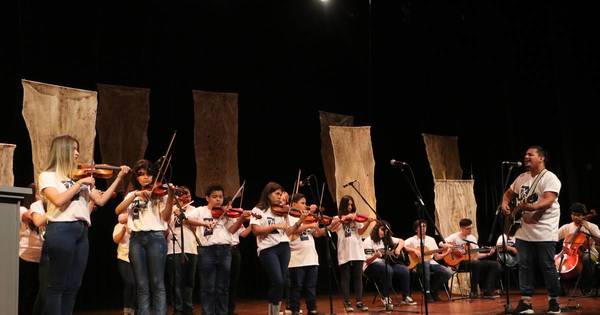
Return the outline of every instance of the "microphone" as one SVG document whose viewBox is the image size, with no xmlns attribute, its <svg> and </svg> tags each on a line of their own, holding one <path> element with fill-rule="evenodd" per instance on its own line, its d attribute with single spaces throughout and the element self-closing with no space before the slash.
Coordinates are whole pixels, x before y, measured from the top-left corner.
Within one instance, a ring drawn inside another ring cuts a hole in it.
<svg viewBox="0 0 600 315">
<path fill-rule="evenodd" d="M 503 160 L 502 165 L 506 165 L 520 167 L 523 165 L 522 162 L 518 161 L 515 162 L 511 161 L 504 161 Z"/>
<path fill-rule="evenodd" d="M 355 184 L 353 183 L 358 182 L 358 179 L 354 180 L 343 185 L 343 188 L 345 188 L 350 185 Z"/>
<path fill-rule="evenodd" d="M 477 243 L 466 239 L 460 239 L 463 241 L 469 244 L 479 245 Z"/>
<path fill-rule="evenodd" d="M 403 167 L 404 166 L 408 166 L 409 164 L 405 162 L 401 161 L 398 161 L 394 159 L 393 158 L 390 162 L 391 165 L 394 166 L 399 166 Z"/>
</svg>

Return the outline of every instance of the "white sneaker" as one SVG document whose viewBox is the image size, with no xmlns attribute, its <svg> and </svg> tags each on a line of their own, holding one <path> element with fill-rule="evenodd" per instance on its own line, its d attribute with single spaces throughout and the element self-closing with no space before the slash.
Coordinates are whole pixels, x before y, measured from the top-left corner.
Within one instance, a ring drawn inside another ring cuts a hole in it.
<svg viewBox="0 0 600 315">
<path fill-rule="evenodd" d="M 401 304 L 408 305 L 415 305 L 417 304 L 410 296 L 406 296 L 401 302 Z"/>
</svg>

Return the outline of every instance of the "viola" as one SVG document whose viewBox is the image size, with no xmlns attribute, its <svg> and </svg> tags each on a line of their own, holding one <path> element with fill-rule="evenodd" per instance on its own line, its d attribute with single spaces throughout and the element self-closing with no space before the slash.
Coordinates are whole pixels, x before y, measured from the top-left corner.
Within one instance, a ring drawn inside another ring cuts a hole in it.
<svg viewBox="0 0 600 315">
<path fill-rule="evenodd" d="M 582 271 L 583 267 L 582 261 L 580 258 L 580 248 L 587 249 L 589 250 L 588 246 L 587 235 L 580 231 L 583 225 L 579 225 L 575 231 L 564 238 L 563 247 L 560 253 L 555 256 L 555 265 L 562 279 L 570 279 L 574 278 Z M 588 215 L 584 216 L 581 220 L 586 221 L 597 215 L 596 210 L 592 209 Z"/>
<path fill-rule="evenodd" d="M 106 164 L 79 164 L 75 170 L 72 175 L 73 179 L 78 180 L 82 178 L 92 176 L 96 178 L 108 179 L 113 176 L 113 171 L 119 171 L 122 169 L 119 167 Z"/>
</svg>

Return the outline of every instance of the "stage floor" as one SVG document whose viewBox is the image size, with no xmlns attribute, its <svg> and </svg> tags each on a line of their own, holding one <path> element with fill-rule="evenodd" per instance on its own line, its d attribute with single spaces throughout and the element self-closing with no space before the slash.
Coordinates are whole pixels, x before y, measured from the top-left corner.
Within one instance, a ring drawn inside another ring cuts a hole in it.
<svg viewBox="0 0 600 315">
<path fill-rule="evenodd" d="M 442 301 L 429 304 L 429 314 L 500 314 L 504 313 L 504 306 L 506 302 L 506 298 L 503 296 L 494 300 L 479 299 L 446 301 L 446 298 Z M 600 297 L 580 297 L 576 298 L 560 297 L 560 303 L 564 313 L 569 314 L 600 314 Z M 267 314 L 267 302 L 264 300 L 251 300 L 241 299 L 237 304 L 236 313 L 240 315 L 261 314 Z M 420 314 L 425 314 L 424 306 L 422 303 L 422 297 L 419 292 L 414 292 L 413 297 L 419 304 L 415 306 L 395 306 L 393 313 Z M 384 312 L 382 302 L 378 299 L 373 303 L 374 292 L 367 292 L 364 297 L 365 304 L 370 308 L 369 312 L 354 312 L 354 314 L 372 314 L 380 312 Z M 544 314 L 548 306 L 547 298 L 542 291 L 533 297 L 533 304 L 536 314 Z M 320 314 L 328 314 L 330 309 L 328 296 L 322 294 L 318 296 L 318 309 Z M 333 298 L 333 311 L 337 314 L 345 314 L 341 296 L 335 295 Z M 96 315 L 114 315 L 121 314 L 119 310 L 105 310 L 101 311 L 93 311 L 77 312 L 77 314 Z M 516 307 L 518 303 L 518 292 L 515 291 L 510 297 L 512 307 Z M 199 305 L 196 305 L 194 314 L 200 314 Z M 301 304 L 305 315 L 306 311 L 305 304 Z M 394 301 L 394 303 L 401 301 L 398 297 Z M 565 310 L 568 306 L 571 310 Z M 579 308 L 574 309 L 578 304 Z"/>
</svg>

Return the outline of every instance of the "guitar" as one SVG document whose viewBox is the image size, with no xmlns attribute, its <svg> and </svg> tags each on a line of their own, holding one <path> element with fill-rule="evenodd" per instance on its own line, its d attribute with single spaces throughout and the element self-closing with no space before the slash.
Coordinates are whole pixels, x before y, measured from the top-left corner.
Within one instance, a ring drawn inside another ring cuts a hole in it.
<svg viewBox="0 0 600 315">
<path fill-rule="evenodd" d="M 497 255 L 497 260 L 501 263 L 505 264 L 508 267 L 513 267 L 517 265 L 518 263 L 518 256 L 507 251 L 504 251 L 504 246 L 502 245 L 496 245 Z M 508 243 L 507 246 L 509 246 Z"/>
<path fill-rule="evenodd" d="M 461 262 L 464 260 L 468 260 L 470 255 L 483 252 L 490 252 L 492 248 L 488 247 L 479 247 L 481 248 L 476 248 L 465 250 L 464 249 L 464 253 L 460 251 L 456 250 L 451 251 L 449 254 L 444 257 L 444 262 L 450 267 L 455 267 Z"/>
<path fill-rule="evenodd" d="M 408 251 L 407 250 L 409 260 L 408 269 L 414 269 L 421 261 L 421 259 L 414 252 Z M 424 251 L 424 260 L 427 261 L 431 260 L 433 254 L 445 252 L 446 248 L 441 248 L 433 250 L 429 250 L 426 246 L 423 247 Z M 461 247 L 462 249 L 462 246 L 458 245 L 459 246 L 454 246 L 451 248 L 457 248 Z M 415 249 L 420 252 L 420 246 L 419 246 L 415 248 Z"/>
<path fill-rule="evenodd" d="M 372 250 L 374 249 L 365 249 L 365 254 L 370 255 L 374 255 L 375 251 L 380 253 L 382 257 L 381 258 L 385 259 L 391 264 L 399 264 L 403 262 L 402 253 L 402 251 L 400 255 L 396 255 L 394 251 L 396 249 L 394 248 L 387 249 L 383 248 Z"/>
<path fill-rule="evenodd" d="M 519 205 L 523 203 L 535 203 L 538 199 L 538 194 L 534 193 L 526 198 L 521 199 L 518 197 L 511 199 L 509 203 L 510 214 L 505 216 L 505 234 L 509 234 L 512 228 L 515 231 L 521 227 L 521 222 L 523 221 L 529 224 L 537 222 L 533 215 L 529 215 L 529 212 L 525 212 Z"/>
</svg>

